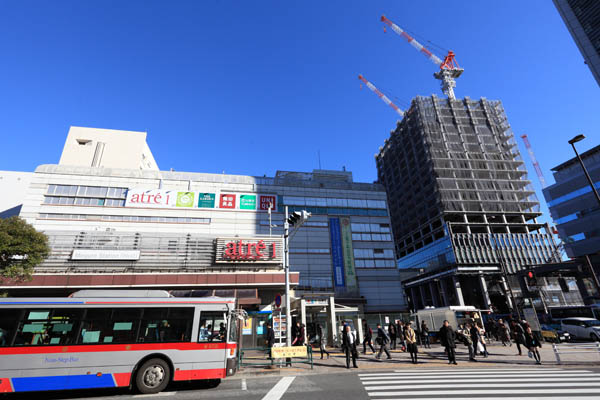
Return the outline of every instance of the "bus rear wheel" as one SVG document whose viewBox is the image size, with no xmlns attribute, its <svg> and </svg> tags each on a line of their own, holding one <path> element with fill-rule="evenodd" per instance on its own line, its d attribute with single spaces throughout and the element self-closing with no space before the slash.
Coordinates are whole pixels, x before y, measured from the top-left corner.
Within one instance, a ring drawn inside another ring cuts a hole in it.
<svg viewBox="0 0 600 400">
<path fill-rule="evenodd" d="M 138 369 L 135 382 L 136 384 L 136 388 L 143 394 L 154 394 L 160 392 L 165 389 L 170 380 L 170 369 L 168 363 L 158 357 L 147 361 Z"/>
</svg>

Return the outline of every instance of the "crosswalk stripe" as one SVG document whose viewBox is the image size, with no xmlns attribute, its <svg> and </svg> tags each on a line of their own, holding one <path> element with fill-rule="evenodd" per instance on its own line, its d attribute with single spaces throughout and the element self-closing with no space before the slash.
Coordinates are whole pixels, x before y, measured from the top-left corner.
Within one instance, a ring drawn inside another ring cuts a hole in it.
<svg viewBox="0 0 600 400">
<path fill-rule="evenodd" d="M 453 393 L 463 395 L 507 394 L 521 395 L 520 399 L 523 399 L 523 394 L 567 394 L 571 395 L 578 394 L 593 394 L 597 396 L 600 395 L 600 387 L 593 389 L 568 388 L 562 389 L 558 388 L 548 389 L 524 389 L 514 390 L 510 388 L 502 389 L 495 389 L 491 390 L 487 389 L 475 390 L 461 390 Z M 449 398 L 450 393 L 448 389 L 443 390 L 420 390 L 414 391 L 406 390 L 394 392 L 389 391 L 383 392 L 367 392 L 369 396 L 373 397 L 394 396 L 399 396 L 399 399 L 403 399 L 411 396 L 444 396 L 444 398 Z"/>
<path fill-rule="evenodd" d="M 454 373 L 450 372 L 430 373 L 417 374 L 395 373 L 380 373 L 367 376 L 361 376 L 360 379 L 371 377 L 429 377 L 433 378 L 440 377 L 476 377 L 497 376 L 502 375 L 507 376 L 539 376 L 558 375 L 562 376 L 569 375 L 573 375 L 578 376 L 582 374 L 589 373 L 589 371 L 552 372 L 545 373 L 541 371 L 533 373 L 512 372 L 504 372 L 500 373 L 496 372 L 478 372 L 474 371 L 470 373 Z"/>
<path fill-rule="evenodd" d="M 421 379 L 438 380 L 442 379 L 446 380 L 463 379 L 467 378 L 478 381 L 480 380 L 492 378 L 529 378 L 531 379 L 552 377 L 557 378 L 568 377 L 591 376 L 599 376 L 599 374 L 587 373 L 573 373 L 561 374 L 557 373 L 541 374 L 510 374 L 505 373 L 501 374 L 475 375 L 472 376 L 458 375 L 440 375 L 422 376 L 418 375 L 410 376 L 400 375 L 384 376 L 360 377 L 361 381 L 366 382 L 374 380 L 404 380 Z"/>
<path fill-rule="evenodd" d="M 398 369 L 393 371 L 393 373 L 404 373 L 419 374 L 431 372 L 440 372 L 469 373 L 475 371 L 482 371 L 482 369 L 473 367 L 471 368 L 454 368 L 450 367 L 446 368 L 442 367 L 441 368 L 429 369 L 407 370 Z M 545 367 L 529 368 L 524 368 L 519 367 L 515 368 L 486 368 L 485 371 L 504 372 L 504 371 L 513 372 L 524 372 L 555 371 L 564 371 L 564 369 L 558 368 Z M 369 376 L 375 374 L 369 373 L 362 373 L 357 376 Z M 580 371 L 585 371 L 583 370 L 577 370 Z"/>
<path fill-rule="evenodd" d="M 550 378 L 519 378 L 513 379 L 509 378 L 491 379 L 480 379 L 475 382 L 479 383 L 499 383 L 522 382 L 556 382 L 557 377 Z M 578 378 L 574 377 L 560 378 L 560 382 L 600 382 L 600 374 L 598 374 L 593 377 L 584 377 Z M 363 381 L 363 385 L 384 385 L 396 383 L 403 383 L 403 380 L 367 380 Z M 454 384 L 465 383 L 474 383 L 474 379 L 453 379 L 447 382 Z M 408 381 L 411 384 L 432 382 L 434 380 L 428 380 L 426 379 L 422 380 L 418 379 L 416 380 L 412 379 Z"/>
<path fill-rule="evenodd" d="M 449 386 L 450 381 L 446 383 L 433 383 L 412 385 L 411 384 L 376 386 L 365 386 L 365 390 L 369 391 L 380 390 L 396 390 L 400 389 L 404 390 L 417 389 L 429 389 L 446 388 L 448 389 L 447 393 L 451 394 L 454 389 L 473 388 L 481 388 L 481 384 L 477 383 L 462 384 L 459 386 Z M 554 382 L 552 383 L 521 383 L 511 384 L 509 389 L 520 388 L 529 388 L 544 387 L 548 388 L 550 387 L 555 388 L 572 387 L 571 383 Z M 600 394 L 600 382 L 583 382 L 576 385 L 579 387 L 594 387 L 598 388 Z M 504 383 L 499 383 L 498 385 L 494 384 L 486 385 L 487 389 L 499 387 L 499 390 L 504 390 Z"/>
<path fill-rule="evenodd" d="M 452 397 L 452 400 L 525 400 L 548 400 L 552 399 L 569 400 L 575 400 L 596 399 L 596 396 L 561 396 L 560 398 L 556 397 L 541 396 L 527 397 L 525 398 L 521 396 L 493 396 L 477 397 L 469 396 L 467 397 Z M 418 400 L 440 400 L 439 397 L 418 397 Z M 406 399 L 397 398 L 395 399 L 384 399 L 387 400 L 404 400 Z"/>
</svg>

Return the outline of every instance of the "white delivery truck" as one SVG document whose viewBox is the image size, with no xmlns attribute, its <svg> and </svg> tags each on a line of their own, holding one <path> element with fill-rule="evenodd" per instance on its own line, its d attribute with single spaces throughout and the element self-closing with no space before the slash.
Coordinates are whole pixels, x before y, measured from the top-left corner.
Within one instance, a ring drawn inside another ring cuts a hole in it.
<svg viewBox="0 0 600 400">
<path fill-rule="evenodd" d="M 443 320 L 448 320 L 451 327 L 455 330 L 457 329 L 459 325 L 474 321 L 476 323 L 480 323 L 483 328 L 484 322 L 482 317 L 482 313 L 489 313 L 489 310 L 480 310 L 473 306 L 447 306 L 449 307 L 431 308 L 422 309 L 411 315 L 411 320 L 416 328 L 420 328 L 422 321 L 425 321 L 431 333 L 437 333 L 443 324 Z"/>
</svg>

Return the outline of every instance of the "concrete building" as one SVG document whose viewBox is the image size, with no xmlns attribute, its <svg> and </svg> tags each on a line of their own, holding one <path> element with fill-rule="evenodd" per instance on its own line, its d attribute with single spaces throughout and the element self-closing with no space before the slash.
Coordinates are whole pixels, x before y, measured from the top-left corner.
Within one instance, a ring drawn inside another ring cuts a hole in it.
<svg viewBox="0 0 600 400">
<path fill-rule="evenodd" d="M 546 200 L 552 217 L 557 225 L 557 229 L 563 243 L 567 255 L 572 258 L 600 253 L 600 206 L 591 189 L 578 160 L 574 157 L 552 169 L 555 183 L 547 187 L 543 191 Z M 599 145 L 581 154 L 582 159 L 597 189 L 600 190 L 600 145 Z"/>
<path fill-rule="evenodd" d="M 598 84 L 600 85 L 600 2 L 593 0 L 554 0 L 555 5 L 579 49 Z"/>
<path fill-rule="evenodd" d="M 463 99 L 451 100 L 432 96 L 414 98 L 411 106 L 376 156 L 379 182 L 386 187 L 400 269 L 407 268 L 421 269 L 420 274 L 403 282 L 412 308 L 419 309 L 427 306 L 472 305 L 506 312 L 512 306 L 507 284 L 519 297 L 522 281 L 513 274 L 530 265 L 558 261 L 557 248 L 545 225 L 536 220 L 540 215 L 539 204 L 529 180 L 500 101 Z"/>
<path fill-rule="evenodd" d="M 0 171 L 0 186 L 2 189 L 0 199 L 0 218 L 7 218 L 11 216 L 19 215 L 24 197 L 29 186 L 33 173 L 28 172 L 4 171 Z"/>
<path fill-rule="evenodd" d="M 60 158 L 59 165 L 80 166 L 149 170 L 159 170 L 157 164 L 146 142 L 147 132 L 141 132 L 104 129 L 71 126 Z"/>
<path fill-rule="evenodd" d="M 396 264 L 385 190 L 381 185 L 354 182 L 351 172 L 319 170 L 308 172 L 278 171 L 274 177 L 260 177 L 186 172 L 158 171 L 153 169 L 80 166 L 64 165 L 42 165 L 36 168 L 24 198 L 20 216 L 50 237 L 51 255 L 36 270 L 32 281 L 15 284 L 5 282 L 0 288 L 15 296 L 32 295 L 65 295 L 82 288 L 151 288 L 173 290 L 195 290 L 223 296 L 236 296 L 244 308 L 251 313 L 255 324 L 263 324 L 276 295 L 284 292 L 283 254 L 282 243 L 284 208 L 309 211 L 313 216 L 291 237 L 290 246 L 294 313 L 306 322 L 309 335 L 316 323 L 321 323 L 335 340 L 335 325 L 343 320 L 358 321 L 363 318 L 379 322 L 386 317 L 396 318 L 407 309 Z M 244 343 L 258 345 L 262 332 L 251 328 Z"/>
</svg>

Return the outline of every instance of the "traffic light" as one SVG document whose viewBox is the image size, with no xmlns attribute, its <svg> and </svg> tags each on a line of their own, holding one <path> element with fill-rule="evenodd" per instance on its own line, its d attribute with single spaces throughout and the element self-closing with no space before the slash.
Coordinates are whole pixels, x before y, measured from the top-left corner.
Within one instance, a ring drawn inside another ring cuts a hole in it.
<svg viewBox="0 0 600 400">
<path fill-rule="evenodd" d="M 533 271 L 528 271 L 526 275 L 526 282 L 528 287 L 533 287 L 537 286 L 537 279 L 534 274 Z"/>
<path fill-rule="evenodd" d="M 312 214 L 306 211 L 307 210 L 304 210 L 300 211 L 295 211 L 290 214 L 287 220 L 290 226 L 298 225 L 299 226 L 303 224 L 311 215 Z"/>
</svg>

